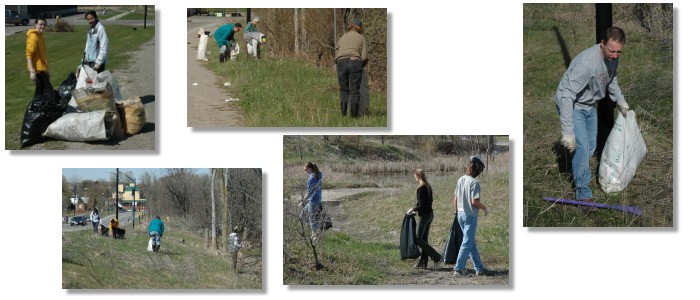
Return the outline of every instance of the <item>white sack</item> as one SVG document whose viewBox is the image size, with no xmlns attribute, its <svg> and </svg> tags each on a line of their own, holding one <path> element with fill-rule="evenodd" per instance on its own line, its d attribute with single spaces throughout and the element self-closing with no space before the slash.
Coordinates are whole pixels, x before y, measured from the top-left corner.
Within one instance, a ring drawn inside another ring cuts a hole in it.
<svg viewBox="0 0 700 300">
<path fill-rule="evenodd" d="M 200 37 L 199 46 L 198 44 L 197 60 L 205 61 L 209 61 L 208 60 L 206 56 L 206 51 L 208 39 L 208 35 L 204 34 L 203 33 Z"/>
<path fill-rule="evenodd" d="M 645 143 L 637 124 L 634 111 L 631 110 L 627 112 L 627 118 L 623 117 L 621 113 L 618 113 L 614 126 L 608 138 L 602 153 L 600 168 L 599 181 L 603 190 L 607 193 L 621 192 L 630 183 L 647 152 Z"/>
<path fill-rule="evenodd" d="M 105 124 L 105 115 L 107 113 L 103 110 L 95 110 L 97 111 L 78 113 L 68 113 L 58 119 L 49 125 L 43 136 L 58 140 L 73 141 L 89 141 L 106 140 L 109 138 L 106 131 Z"/>
</svg>

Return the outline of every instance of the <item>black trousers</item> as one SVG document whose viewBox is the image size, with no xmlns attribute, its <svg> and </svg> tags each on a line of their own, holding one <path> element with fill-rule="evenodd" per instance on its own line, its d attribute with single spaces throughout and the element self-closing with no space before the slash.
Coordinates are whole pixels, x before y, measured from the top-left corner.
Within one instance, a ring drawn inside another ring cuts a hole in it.
<svg viewBox="0 0 700 300">
<path fill-rule="evenodd" d="M 345 58 L 337 61 L 336 67 L 339 85 L 340 85 L 340 100 L 341 104 L 350 102 L 353 105 L 359 105 L 360 93 L 359 94 L 362 74 L 362 60 L 353 60 Z"/>
<path fill-rule="evenodd" d="M 54 91 L 52 86 L 50 82 L 49 74 L 43 71 L 41 72 L 36 73 L 35 82 L 36 86 L 34 95 L 35 97 L 42 94 L 47 94 L 52 95 L 50 94 Z"/>
</svg>

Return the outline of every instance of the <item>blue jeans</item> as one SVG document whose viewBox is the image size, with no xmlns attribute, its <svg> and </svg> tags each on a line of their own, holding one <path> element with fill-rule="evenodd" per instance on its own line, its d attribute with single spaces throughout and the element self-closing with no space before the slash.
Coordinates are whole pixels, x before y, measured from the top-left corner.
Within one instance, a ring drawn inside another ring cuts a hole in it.
<svg viewBox="0 0 700 300">
<path fill-rule="evenodd" d="M 474 264 L 474 268 L 477 273 L 483 270 L 483 266 L 480 257 L 476 244 L 475 238 L 478 218 L 476 217 L 468 216 L 463 212 L 458 212 L 458 220 L 464 236 L 462 242 L 454 269 L 456 271 L 461 271 L 466 269 L 467 258 L 471 258 Z"/>
<path fill-rule="evenodd" d="M 574 181 L 575 185 L 576 199 L 579 200 L 592 198 L 592 192 L 589 187 L 589 183 L 591 179 L 590 161 L 596 149 L 597 123 L 597 113 L 595 108 L 588 110 L 573 109 L 573 113 L 574 131 L 576 143 L 576 149 L 573 154 L 572 164 Z"/>
<path fill-rule="evenodd" d="M 152 231 L 148 234 L 152 237 L 153 243 L 153 245 L 160 245 L 160 238 L 161 236 L 159 232 L 157 231 Z"/>
<path fill-rule="evenodd" d="M 321 202 L 313 203 L 309 201 L 304 207 L 299 217 L 303 220 L 306 219 L 309 225 L 311 225 L 313 233 L 316 233 L 318 230 L 318 223 Z"/>
</svg>

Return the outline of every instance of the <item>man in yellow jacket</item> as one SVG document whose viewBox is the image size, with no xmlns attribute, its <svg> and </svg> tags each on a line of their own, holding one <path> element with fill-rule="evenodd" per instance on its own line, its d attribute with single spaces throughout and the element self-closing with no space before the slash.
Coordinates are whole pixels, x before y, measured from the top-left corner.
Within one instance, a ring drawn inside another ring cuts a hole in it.
<svg viewBox="0 0 700 300">
<path fill-rule="evenodd" d="M 37 18 L 35 21 L 35 28 L 27 31 L 26 54 L 28 71 L 30 72 L 30 79 L 36 82 L 35 97 L 42 94 L 49 94 L 53 93 L 53 88 L 50 82 L 49 68 L 47 59 L 45 43 L 43 36 L 43 32 L 46 26 L 47 22 L 45 18 Z"/>
</svg>

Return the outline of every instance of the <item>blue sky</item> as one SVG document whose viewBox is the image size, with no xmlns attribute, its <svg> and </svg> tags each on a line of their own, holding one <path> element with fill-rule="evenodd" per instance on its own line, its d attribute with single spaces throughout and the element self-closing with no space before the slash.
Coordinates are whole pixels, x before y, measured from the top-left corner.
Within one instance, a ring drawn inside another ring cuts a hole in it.
<svg viewBox="0 0 700 300">
<path fill-rule="evenodd" d="M 62 175 L 66 177 L 70 181 L 76 176 L 81 180 L 99 180 L 97 179 L 109 180 L 111 175 L 116 171 L 116 168 L 62 168 Z M 135 177 L 134 179 L 138 182 L 142 174 L 147 171 L 153 171 L 160 176 L 165 174 L 165 168 L 120 168 L 119 172 L 131 172 Z M 195 172 L 202 174 L 208 174 L 208 168 L 194 168 Z"/>
</svg>

